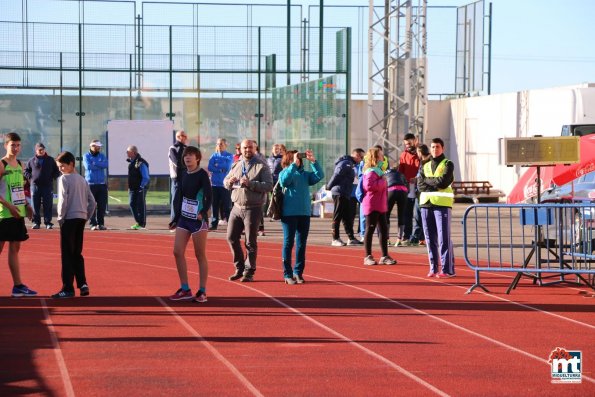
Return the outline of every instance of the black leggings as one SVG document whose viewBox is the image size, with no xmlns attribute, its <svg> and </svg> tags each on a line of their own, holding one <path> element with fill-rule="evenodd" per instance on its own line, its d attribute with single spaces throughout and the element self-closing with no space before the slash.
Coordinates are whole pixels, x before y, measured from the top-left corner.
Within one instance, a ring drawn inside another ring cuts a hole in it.
<svg viewBox="0 0 595 397">
<path fill-rule="evenodd" d="M 366 216 L 366 228 L 364 240 L 365 250 L 366 255 L 371 255 L 372 251 L 372 238 L 377 227 L 378 227 L 381 251 L 383 256 L 388 256 L 387 240 L 388 238 L 388 228 L 386 214 L 387 213 L 383 212 L 374 211 Z"/>
</svg>

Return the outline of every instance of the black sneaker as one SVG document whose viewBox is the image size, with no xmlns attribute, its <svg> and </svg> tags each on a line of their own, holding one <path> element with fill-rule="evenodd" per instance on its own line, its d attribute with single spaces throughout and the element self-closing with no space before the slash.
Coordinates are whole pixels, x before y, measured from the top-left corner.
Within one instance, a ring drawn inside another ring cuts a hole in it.
<svg viewBox="0 0 595 397">
<path fill-rule="evenodd" d="M 244 275 L 241 279 L 240 281 L 243 282 L 252 282 L 254 281 L 253 276 L 254 275 Z"/>
<path fill-rule="evenodd" d="M 40 224 L 34 224 L 32 227 L 32 229 L 40 229 Z"/>
<path fill-rule="evenodd" d="M 237 272 L 227 278 L 231 281 L 234 281 L 239 279 L 243 277 L 243 272 L 239 272 L 239 271 Z"/>
<path fill-rule="evenodd" d="M 74 291 L 64 291 L 62 290 L 57 293 L 50 296 L 54 299 L 73 298 L 75 296 Z"/>
<path fill-rule="evenodd" d="M 46 225 L 46 229 L 50 230 L 54 228 L 52 227 L 55 226 L 51 223 L 50 223 Z"/>
<path fill-rule="evenodd" d="M 80 289 L 80 296 L 88 296 L 89 294 L 89 288 L 87 284 L 84 284 Z"/>
</svg>

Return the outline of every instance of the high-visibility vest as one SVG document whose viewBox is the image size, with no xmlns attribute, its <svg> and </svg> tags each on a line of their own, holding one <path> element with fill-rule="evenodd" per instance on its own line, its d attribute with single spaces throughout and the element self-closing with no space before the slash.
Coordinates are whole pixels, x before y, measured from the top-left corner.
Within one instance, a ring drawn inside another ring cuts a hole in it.
<svg viewBox="0 0 595 397">
<path fill-rule="evenodd" d="M 438 191 L 430 192 L 421 192 L 420 197 L 420 206 L 426 203 L 429 201 L 432 205 L 447 207 L 452 207 L 454 202 L 454 194 L 451 185 L 450 185 L 444 189 L 439 189 Z M 444 158 L 433 173 L 430 160 L 423 167 L 424 175 L 428 177 L 440 177 L 444 175 L 446 171 L 446 164 L 448 160 Z"/>
</svg>

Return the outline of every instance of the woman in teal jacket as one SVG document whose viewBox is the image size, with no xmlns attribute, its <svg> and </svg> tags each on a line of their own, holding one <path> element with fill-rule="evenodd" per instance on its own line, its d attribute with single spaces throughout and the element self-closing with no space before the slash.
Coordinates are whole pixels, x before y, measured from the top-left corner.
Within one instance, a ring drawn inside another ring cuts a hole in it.
<svg viewBox="0 0 595 397">
<path fill-rule="evenodd" d="M 284 192 L 283 207 L 281 220 L 284 234 L 283 247 L 282 251 L 283 257 L 284 281 L 288 284 L 304 283 L 303 274 L 305 263 L 306 244 L 310 226 L 311 202 L 309 186 L 316 184 L 324 178 L 324 173 L 315 158 L 312 150 L 307 150 L 304 157 L 311 162 L 312 171 L 304 171 L 302 154 L 292 150 L 285 153 L 281 164 L 283 168 L 279 175 L 279 183 Z M 292 270 L 292 261 L 291 256 L 295 240 L 296 242 L 296 257 L 295 266 Z"/>
</svg>

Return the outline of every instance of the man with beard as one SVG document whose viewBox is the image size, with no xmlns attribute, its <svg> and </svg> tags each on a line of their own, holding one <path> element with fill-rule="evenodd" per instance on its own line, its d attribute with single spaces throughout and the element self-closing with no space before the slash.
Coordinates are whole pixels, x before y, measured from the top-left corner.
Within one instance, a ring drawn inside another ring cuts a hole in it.
<svg viewBox="0 0 595 397">
<path fill-rule="evenodd" d="M 235 269 L 235 273 L 228 278 L 233 281 L 239 279 L 243 282 L 252 282 L 256 268 L 257 250 L 257 235 L 263 212 L 263 206 L 266 200 L 266 195 L 273 190 L 273 179 L 269 168 L 265 162 L 256 156 L 256 143 L 252 140 L 246 139 L 241 142 L 242 157 L 233 165 L 223 182 L 226 189 L 231 190 L 231 198 L 233 205 L 228 221 L 227 238 L 232 252 Z M 241 234 L 245 231 L 246 239 L 245 243 L 247 254 L 246 256 L 241 246 Z"/>
<path fill-rule="evenodd" d="M 417 139 L 414 134 L 408 133 L 403 138 L 404 149 L 400 156 L 399 161 L 398 171 L 405 176 L 405 178 L 409 185 L 407 203 L 405 207 L 404 220 L 404 232 L 401 244 L 405 246 L 418 245 L 421 236 L 412 236 L 413 222 L 413 210 L 415 205 L 416 189 L 416 178 L 420 165 L 420 160 L 416 153 Z"/>
</svg>

